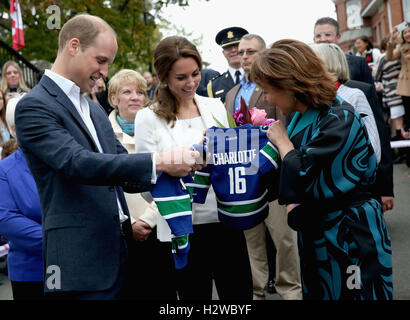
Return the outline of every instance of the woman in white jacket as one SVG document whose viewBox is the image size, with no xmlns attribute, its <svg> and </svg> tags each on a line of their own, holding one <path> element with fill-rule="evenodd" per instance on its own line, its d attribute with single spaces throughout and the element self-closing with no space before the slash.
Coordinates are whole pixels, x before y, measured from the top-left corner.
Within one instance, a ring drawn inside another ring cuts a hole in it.
<svg viewBox="0 0 410 320">
<path fill-rule="evenodd" d="M 173 36 L 163 39 L 157 46 L 154 56 L 154 63 L 160 82 L 157 88 L 152 105 L 139 112 L 135 119 L 135 144 L 136 152 L 162 152 L 177 146 L 189 146 L 201 142 L 205 129 L 220 123 L 229 128 L 227 114 L 224 106 L 220 100 L 201 96 L 195 93 L 201 79 L 201 71 L 202 63 L 201 58 L 195 46 L 183 37 Z M 218 219 L 216 199 L 214 192 L 211 187 L 204 205 L 193 204 L 193 221 L 194 233 L 189 235 L 190 247 L 188 258 L 188 265 L 184 268 L 175 272 L 178 282 L 178 295 L 181 300 L 212 300 L 212 278 L 215 282 L 219 298 L 223 300 L 252 300 L 252 283 L 250 267 L 245 238 L 242 231 L 230 228 L 220 223 Z M 158 240 L 169 243 L 171 235 L 169 227 L 163 218 L 158 214 Z"/>
<path fill-rule="evenodd" d="M 382 56 L 382 54 L 378 48 L 374 48 L 372 43 L 368 37 L 366 36 L 362 36 L 356 39 L 354 44 L 357 51 L 356 55 L 364 57 L 368 64 L 370 69 L 372 70 L 372 76 L 375 77 L 376 72 Z"/>
</svg>

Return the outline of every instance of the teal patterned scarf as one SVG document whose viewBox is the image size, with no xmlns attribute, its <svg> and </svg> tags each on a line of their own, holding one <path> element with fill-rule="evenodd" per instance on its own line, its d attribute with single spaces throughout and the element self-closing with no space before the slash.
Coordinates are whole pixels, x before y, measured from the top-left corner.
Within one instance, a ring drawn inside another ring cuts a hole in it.
<svg viewBox="0 0 410 320">
<path fill-rule="evenodd" d="M 118 122 L 118 123 L 121 128 L 123 132 L 131 136 L 134 136 L 134 122 L 130 122 L 122 119 L 118 114 L 116 118 Z"/>
</svg>

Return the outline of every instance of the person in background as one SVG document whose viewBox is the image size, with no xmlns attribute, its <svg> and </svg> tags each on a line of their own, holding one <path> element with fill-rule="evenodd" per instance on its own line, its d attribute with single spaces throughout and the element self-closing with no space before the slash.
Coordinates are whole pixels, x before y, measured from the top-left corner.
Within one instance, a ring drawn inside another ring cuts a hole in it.
<svg viewBox="0 0 410 320">
<path fill-rule="evenodd" d="M 328 17 L 322 17 L 315 22 L 314 29 L 314 37 L 313 39 L 315 43 L 333 43 L 337 44 L 340 40 L 341 36 L 338 23 L 335 19 Z M 348 63 L 350 75 L 350 79 L 365 82 L 373 85 L 374 83 L 373 77 L 370 69 L 367 62 L 363 57 L 355 56 L 350 54 L 346 54 L 346 56 Z"/>
<path fill-rule="evenodd" d="M 24 80 L 21 68 L 16 62 L 10 60 L 3 64 L 2 73 L 2 78 L 0 84 L 0 90 L 4 93 L 6 97 L 6 101 L 11 98 L 16 96 L 22 93 L 27 92 L 30 90 L 27 86 Z"/>
<path fill-rule="evenodd" d="M 16 151 L 18 147 L 17 141 L 15 138 L 11 138 L 6 142 L 4 143 L 0 149 L 1 149 L 1 155 L 0 159 L 3 159 L 7 157 Z"/>
<path fill-rule="evenodd" d="M 166 261 L 160 261 L 167 257 L 157 240 L 156 235 L 157 211 L 154 202 L 149 206 L 139 193 L 124 193 L 130 213 L 133 234 L 133 238 L 127 239 L 127 244 L 129 255 L 129 269 L 124 285 L 122 294 L 125 299 L 146 300 L 176 300 L 176 292 L 173 280 L 164 271 Z M 110 104 L 115 109 L 108 115 L 116 137 L 129 153 L 135 153 L 135 144 L 134 125 L 135 115 L 144 107 L 146 98 L 146 82 L 139 72 L 128 69 L 121 69 L 110 79 L 108 95 Z"/>
<path fill-rule="evenodd" d="M 8 269 L 8 276 L 11 282 L 12 293 L 14 300 L 40 300 L 44 299 L 43 278 L 42 237 L 42 216 L 39 196 L 35 182 L 28 167 L 24 155 L 19 147 L 16 151 L 0 162 L 0 234 L 4 235 L 9 241 L 10 250 L 7 257 Z M 16 137 L 14 121 L 14 113 L 16 105 L 21 97 L 16 97 L 9 100 L 7 112 L 7 121 L 13 135 Z"/>
<path fill-rule="evenodd" d="M 207 85 L 207 92 L 209 97 L 216 98 L 220 98 L 223 103 L 225 102 L 225 97 L 228 91 L 233 87 L 238 84 L 240 80 L 243 76 L 244 72 L 240 65 L 240 58 L 237 53 L 238 51 L 238 44 L 243 35 L 247 34 L 248 31 L 239 27 L 230 27 L 222 30 L 217 34 L 215 39 L 216 43 L 222 47 L 222 52 L 228 63 L 228 70 L 220 75 L 210 80 Z"/>
<path fill-rule="evenodd" d="M 97 94 L 102 92 L 107 89 L 103 78 L 100 78 L 96 81 L 96 85 L 92 88 L 91 94 L 90 92 L 90 97 L 94 102 L 99 103 L 98 99 L 97 98 Z"/>
<path fill-rule="evenodd" d="M 382 93 L 382 97 L 383 109 L 386 110 L 389 115 L 392 127 L 395 133 L 392 140 L 410 139 L 410 132 L 405 130 L 405 110 L 403 104 L 402 97 L 396 93 L 398 79 L 401 69 L 401 63 L 400 59 L 389 61 L 386 59 L 385 52 L 387 48 L 387 44 L 390 37 L 385 37 L 381 44 L 381 49 L 384 53 L 380 60 L 379 66 L 376 72 L 375 81 L 377 91 Z"/>
<path fill-rule="evenodd" d="M 397 29 L 397 26 L 395 26 L 391 35 L 390 34 L 390 39 L 387 45 L 386 58 L 389 61 L 393 61 L 399 59 L 401 60 L 401 65 L 402 65 L 398 80 L 397 86 L 396 93 L 402 97 L 403 104 L 405 109 L 405 130 L 408 131 L 410 130 L 410 26 L 403 30 L 400 35 Z M 406 163 L 409 168 L 410 166 L 410 148 L 407 148 L 406 153 Z"/>
<path fill-rule="evenodd" d="M 113 109 L 111 105 L 109 104 L 108 99 L 108 89 L 106 84 L 106 80 L 102 78 L 99 78 L 96 82 L 96 84 L 92 89 L 89 95 L 90 100 L 91 99 L 95 102 L 101 105 L 103 108 L 107 113 L 107 115 L 109 115 Z"/>
<path fill-rule="evenodd" d="M 156 86 L 158 86 L 159 82 L 157 73 L 153 73 L 152 76 L 153 80 L 153 84 Z"/>
<path fill-rule="evenodd" d="M 9 128 L 6 121 L 6 104 L 7 104 L 6 100 L 5 95 L 1 89 L 0 92 L 0 148 L 3 143 L 7 142 L 10 138 L 10 133 Z"/>
<path fill-rule="evenodd" d="M 196 47 L 184 37 L 172 36 L 160 41 L 155 50 L 154 57 L 154 65 L 159 77 L 160 83 L 152 104 L 137 113 L 135 120 L 135 146 L 136 152 L 159 152 L 168 150 L 175 146 L 185 146 L 189 147 L 202 141 L 204 130 L 213 126 L 217 126 L 217 120 L 225 127 L 229 127 L 226 109 L 220 100 L 200 96 L 196 93 L 201 77 L 202 60 Z M 244 232 L 219 222 L 215 192 L 211 186 L 205 204 L 192 204 L 193 227 L 194 233 L 189 235 L 190 248 L 187 266 L 180 270 L 175 270 L 174 277 L 178 282 L 178 295 L 181 300 L 204 300 L 208 301 L 212 299 L 213 279 L 220 300 L 252 300 L 252 279 Z M 171 235 L 170 229 L 162 216 L 158 214 L 158 239 L 163 242 L 165 246 L 170 247 Z M 171 255 L 171 249 L 167 255 Z"/>
<path fill-rule="evenodd" d="M 143 74 L 143 76 L 146 82 L 147 88 L 147 90 L 146 88 L 148 98 L 151 100 L 154 98 L 154 94 L 155 92 L 156 86 L 154 83 L 153 77 L 151 73 L 152 72 L 146 71 Z"/>
<path fill-rule="evenodd" d="M 337 81 L 335 85 L 337 86 L 337 94 L 356 109 L 356 110 L 361 116 L 365 124 L 368 135 L 377 159 L 377 163 L 379 163 L 381 159 L 381 147 L 380 140 L 373 112 L 364 94 L 361 90 L 355 88 L 351 88 L 344 85 L 349 79 L 348 67 L 345 55 L 339 46 L 334 44 L 321 43 L 323 44 L 311 44 L 310 46 L 313 50 L 325 63 L 328 72 L 337 77 Z"/>
<path fill-rule="evenodd" d="M 366 62 L 368 63 L 369 67 L 372 71 L 372 76 L 374 77 L 377 70 L 380 59 L 382 55 L 379 49 L 374 47 L 372 43 L 368 37 L 366 36 L 362 36 L 358 38 L 355 41 L 354 45 L 357 51 L 356 55 L 365 58 Z"/>
<path fill-rule="evenodd" d="M 374 181 L 376 170 L 376 158 L 361 117 L 351 106 L 336 95 L 336 77 L 327 72 L 324 63 L 306 43 L 290 39 L 284 39 L 274 43 L 271 48 L 260 53 L 252 65 L 250 79 L 262 88 L 268 101 L 279 108 L 286 115 L 296 112 L 286 131 L 280 120 L 270 124 L 267 135 L 270 140 L 278 149 L 282 160 L 278 190 L 279 202 L 288 205 L 288 224 L 298 232 L 298 238 L 303 294 L 303 299 L 343 300 L 347 299 L 386 300 L 393 298 L 392 258 L 390 237 L 384 219 L 380 203 L 373 198 L 367 188 Z"/>
<path fill-rule="evenodd" d="M 206 97 L 208 96 L 207 89 L 207 85 L 211 79 L 212 79 L 219 76 L 221 74 L 217 71 L 209 68 L 205 68 L 201 70 L 201 80 L 197 90 L 196 93 L 199 95 Z"/>
<path fill-rule="evenodd" d="M 252 270 L 253 288 L 253 300 L 261 300 L 265 299 L 265 288 L 269 280 L 269 270 L 265 229 L 268 229 L 276 250 L 276 258 L 275 256 L 276 268 L 275 287 L 277 292 L 283 299 L 290 300 L 300 300 L 302 297 L 298 260 L 296 234 L 287 224 L 287 220 L 286 207 L 278 204 L 277 200 L 269 202 L 269 213 L 267 218 L 259 224 L 252 228 L 244 231 Z M 285 117 L 276 106 L 269 104 L 263 97 L 262 90 L 254 83 L 250 81 L 249 75 L 252 64 L 258 53 L 266 48 L 266 44 L 261 36 L 254 34 L 247 34 L 242 37 L 239 43 L 238 49 L 241 65 L 245 73 L 240 82 L 229 91 L 226 96 L 225 106 L 230 115 L 240 109 L 241 98 L 244 99 L 249 109 L 256 108 L 265 110 L 268 118 L 285 121 Z"/>
<path fill-rule="evenodd" d="M 373 184 L 369 187 L 373 197 L 381 203 L 384 212 L 393 209 L 394 205 L 392 151 L 391 153 L 389 134 L 387 126 L 384 121 L 382 112 L 374 85 L 370 85 L 359 81 L 349 80 L 349 72 L 346 57 L 340 47 L 334 44 L 311 44 L 312 48 L 324 61 L 328 71 L 337 77 L 338 81 L 337 85 L 338 87 L 337 94 L 353 106 L 361 115 L 365 124 L 377 161 L 376 179 Z"/>
</svg>

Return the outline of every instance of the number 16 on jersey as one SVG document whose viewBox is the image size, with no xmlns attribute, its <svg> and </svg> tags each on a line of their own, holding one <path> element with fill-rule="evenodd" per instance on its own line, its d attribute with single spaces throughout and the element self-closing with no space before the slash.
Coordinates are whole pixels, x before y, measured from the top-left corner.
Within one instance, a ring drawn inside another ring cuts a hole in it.
<svg viewBox="0 0 410 320">
<path fill-rule="evenodd" d="M 243 194 L 247 192 L 246 183 L 246 179 L 244 178 L 245 174 L 245 168 L 243 167 L 230 167 L 228 171 L 229 178 L 230 184 L 230 194 Z"/>
</svg>

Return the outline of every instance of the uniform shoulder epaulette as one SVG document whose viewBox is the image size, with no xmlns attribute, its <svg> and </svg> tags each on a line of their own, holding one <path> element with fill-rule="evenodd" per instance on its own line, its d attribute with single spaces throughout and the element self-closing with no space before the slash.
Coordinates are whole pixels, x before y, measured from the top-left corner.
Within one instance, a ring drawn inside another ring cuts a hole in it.
<svg viewBox="0 0 410 320">
<path fill-rule="evenodd" d="M 226 72 L 221 74 L 220 74 L 213 77 L 210 81 L 212 81 L 218 78 L 223 76 Z"/>
</svg>

